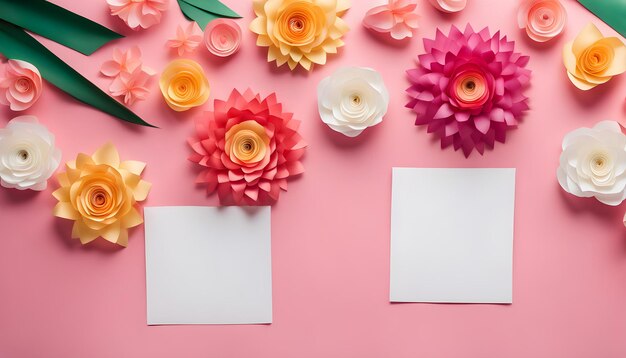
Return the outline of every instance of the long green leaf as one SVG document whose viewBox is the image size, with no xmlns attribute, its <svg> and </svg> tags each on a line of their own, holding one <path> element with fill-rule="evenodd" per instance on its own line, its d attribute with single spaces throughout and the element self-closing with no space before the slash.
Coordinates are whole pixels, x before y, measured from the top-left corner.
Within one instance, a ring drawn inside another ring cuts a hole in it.
<svg viewBox="0 0 626 358">
<path fill-rule="evenodd" d="M 236 18 L 240 18 L 242 17 L 229 8 L 218 0 L 181 0 L 195 7 L 208 12 L 212 13 L 221 17 Z"/>
<path fill-rule="evenodd" d="M 0 19 L 40 35 L 84 54 L 89 55 L 108 42 L 123 36 L 90 20 L 44 0 L 0 0 Z"/>
<path fill-rule="evenodd" d="M 622 0 L 578 0 L 581 4 L 624 37 L 626 37 L 626 1 Z"/>
<path fill-rule="evenodd" d="M 129 122 L 136 124 L 153 127 L 120 103 L 109 96 L 51 52 L 22 29 L 10 23 L 0 20 L 0 53 L 4 54 L 7 58 L 23 60 L 35 65 L 45 79 L 60 89 L 77 99 L 104 112 Z"/>
<path fill-rule="evenodd" d="M 206 28 L 207 24 L 211 21 L 215 19 L 220 18 L 220 16 L 200 9 L 181 0 L 178 1 L 179 6 L 184 16 L 193 21 L 197 22 L 202 29 Z"/>
</svg>

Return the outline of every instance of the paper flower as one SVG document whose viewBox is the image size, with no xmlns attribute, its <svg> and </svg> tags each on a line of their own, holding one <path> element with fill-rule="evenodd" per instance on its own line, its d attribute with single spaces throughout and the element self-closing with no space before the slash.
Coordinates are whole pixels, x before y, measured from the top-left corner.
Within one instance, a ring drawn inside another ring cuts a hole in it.
<svg viewBox="0 0 626 358">
<path fill-rule="evenodd" d="M 563 50 L 563 59 L 567 72 L 569 78 L 576 87 L 582 90 L 588 90 L 607 82 L 614 76 L 626 72 L 626 47 L 622 41 L 616 37 L 604 37 L 595 25 L 591 23 L 584 27 L 574 40 L 565 44 Z"/>
<path fill-rule="evenodd" d="M 163 11 L 167 10 L 168 6 L 168 0 L 107 0 L 110 10 L 111 16 L 117 16 L 125 22 L 130 28 L 135 30 L 140 27 L 146 29 L 160 22 Z"/>
<path fill-rule="evenodd" d="M 196 135 L 188 141 L 194 153 L 188 159 L 204 168 L 196 182 L 206 184 L 208 194 L 217 191 L 220 201 L 224 205 L 262 205 L 274 203 L 278 199 L 281 190 L 287 190 L 287 178 L 303 173 L 304 169 L 300 161 L 304 153 L 306 144 L 297 132 L 300 122 L 292 118 L 293 114 L 283 112 L 281 104 L 277 102 L 275 93 L 263 99 L 249 89 L 243 94 L 234 89 L 226 101 L 215 100 L 213 112 L 208 112 L 196 121 Z"/>
<path fill-rule="evenodd" d="M 151 187 L 150 183 L 142 180 L 141 174 L 145 167 L 145 163 L 134 161 L 128 161 L 120 162 L 118 150 L 110 143 L 101 147 L 91 156 L 82 153 L 78 154 L 76 160 L 66 163 L 66 171 L 57 175 L 60 187 L 52 194 L 58 201 L 54 209 L 54 215 L 61 218 L 73 220 L 72 238 L 79 238 L 82 244 L 88 243 L 99 237 L 122 246 L 128 246 L 128 229 L 139 225 L 144 221 L 137 208 L 137 203 L 145 200 Z"/>
<path fill-rule="evenodd" d="M 373 69 L 356 67 L 345 67 L 335 71 L 331 76 L 323 79 L 318 86 L 318 107 L 321 119 L 332 129 L 349 137 L 356 137 L 364 130 L 381 122 L 387 110 L 389 102 L 389 95 L 381 75 Z"/>
<path fill-rule="evenodd" d="M 523 90 L 530 78 L 530 70 L 525 68 L 529 58 L 514 52 L 514 42 L 501 38 L 499 31 L 491 37 L 488 27 L 477 33 L 468 25 L 463 33 L 453 25 L 448 36 L 438 30 L 435 39 L 424 39 L 425 54 L 419 55 L 419 67 L 407 71 L 411 85 L 407 91 L 412 100 L 406 105 L 417 113 L 415 125 L 427 125 L 428 132 L 440 136 L 442 149 L 452 145 L 455 150 L 462 149 L 466 157 L 475 149 L 482 155 L 486 147 L 493 148 L 495 140 L 504 143 L 507 130 L 516 127 L 519 119 L 528 108 L 527 99 L 523 94 Z"/>
<path fill-rule="evenodd" d="M 46 189 L 48 180 L 58 168 L 61 158 L 61 151 L 55 147 L 55 137 L 43 125 L 39 124 L 37 118 L 33 116 L 19 116 L 9 121 L 5 128 L 0 129 L 0 184 L 6 188 L 13 188 L 21 190 L 30 189 L 38 191 Z"/>
<path fill-rule="evenodd" d="M 169 63 L 161 75 L 160 82 L 160 88 L 164 98 L 169 107 L 176 111 L 185 111 L 203 104 L 208 100 L 210 90 L 209 83 L 202 68 L 197 62 L 187 59 L 178 59 Z"/>
<path fill-rule="evenodd" d="M 41 94 L 43 87 L 42 78 L 37 68 L 30 63 L 20 60 L 9 60 L 4 66 L 4 73 L 0 73 L 0 103 L 10 106 L 10 109 L 14 111 L 22 111 L 28 109 L 37 101 Z"/>
<path fill-rule="evenodd" d="M 567 134 L 563 139 L 562 148 L 563 152 L 560 157 L 560 165 L 557 171 L 557 177 L 560 185 L 566 192 L 579 197 L 594 197 L 599 201 L 605 204 L 615 206 L 620 204 L 626 197 L 626 136 L 622 133 L 620 125 L 614 121 L 601 121 L 592 128 L 579 128 Z"/>
<path fill-rule="evenodd" d="M 466 0 L 429 0 L 432 5 L 437 9 L 442 12 L 451 13 L 458 12 L 462 10 L 466 7 Z"/>
<path fill-rule="evenodd" d="M 109 89 L 113 96 L 123 96 L 124 103 L 128 106 L 132 105 L 137 100 L 145 100 L 149 93 L 147 85 L 152 76 L 139 67 L 131 73 L 123 72 L 114 79 Z"/>
<path fill-rule="evenodd" d="M 202 40 L 202 31 L 198 25 L 195 21 L 190 21 L 184 29 L 182 25 L 178 25 L 176 32 L 176 38 L 167 41 L 166 46 L 177 50 L 178 55 L 182 56 L 186 53 L 193 53 L 201 42 Z"/>
<path fill-rule="evenodd" d="M 417 0 L 388 0 L 388 4 L 383 5 L 372 8 L 366 14 L 363 20 L 364 27 L 379 33 L 388 33 L 393 39 L 400 40 L 413 36 L 413 32 L 418 28 L 418 21 L 419 17 L 414 11 L 417 4 Z"/>
<path fill-rule="evenodd" d="M 131 73 L 137 68 L 142 66 L 141 55 L 141 50 L 136 46 L 134 46 L 125 51 L 124 51 L 116 47 L 113 51 L 113 58 L 104 62 L 101 66 L 100 72 L 104 75 L 110 77 L 116 77 L 120 75 L 120 73 Z"/>
<path fill-rule="evenodd" d="M 276 61 L 278 68 L 286 63 L 292 71 L 298 64 L 308 71 L 316 64 L 322 65 L 326 63 L 327 53 L 336 53 L 338 48 L 345 44 L 340 38 L 350 29 L 340 17 L 350 8 L 350 0 L 252 0 L 256 17 L 250 25 L 250 30 L 258 35 L 257 46 L 268 47 L 268 62 Z"/>
<path fill-rule="evenodd" d="M 523 0 L 518 10 L 518 24 L 521 29 L 525 29 L 528 37 L 537 42 L 546 42 L 562 33 L 565 28 L 567 20 L 567 14 L 565 9 L 559 0 Z"/>
<path fill-rule="evenodd" d="M 239 50 L 242 35 L 240 26 L 233 20 L 221 18 L 211 21 L 205 29 L 204 37 L 204 41 L 207 48 L 213 55 L 220 57 L 227 57 L 233 54 Z"/>
</svg>

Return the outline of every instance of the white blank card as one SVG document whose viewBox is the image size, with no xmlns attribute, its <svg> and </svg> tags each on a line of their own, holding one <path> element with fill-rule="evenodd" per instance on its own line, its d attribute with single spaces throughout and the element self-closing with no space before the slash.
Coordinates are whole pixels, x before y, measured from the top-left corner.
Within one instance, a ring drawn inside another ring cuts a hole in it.
<svg viewBox="0 0 626 358">
<path fill-rule="evenodd" d="M 148 325 L 169 324 L 245 324 L 272 323 L 271 242 L 270 207 L 247 208 L 237 207 L 146 207 L 145 212 L 146 269 L 147 295 L 147 321 Z"/>
<path fill-rule="evenodd" d="M 393 168 L 391 228 L 391 256 L 390 301 L 395 302 L 501 303 L 512 303 L 512 260 L 515 184 L 515 169 L 435 169 Z"/>
</svg>

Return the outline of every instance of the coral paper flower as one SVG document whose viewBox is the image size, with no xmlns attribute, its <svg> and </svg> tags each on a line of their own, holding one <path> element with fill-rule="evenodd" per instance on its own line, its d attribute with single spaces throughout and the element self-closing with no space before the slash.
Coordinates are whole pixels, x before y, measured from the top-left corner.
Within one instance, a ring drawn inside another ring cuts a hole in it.
<svg viewBox="0 0 626 358">
<path fill-rule="evenodd" d="M 462 10 L 466 7 L 466 0 L 429 0 L 432 5 L 437 9 L 442 12 L 451 13 L 458 12 Z"/>
<path fill-rule="evenodd" d="M 29 189 L 40 191 L 46 189 L 48 180 L 58 168 L 61 158 L 61 151 L 55 147 L 55 137 L 43 125 L 39 124 L 37 118 L 33 116 L 20 116 L 9 121 L 5 128 L 0 129 L 0 184 L 4 187 L 22 190 Z"/>
<path fill-rule="evenodd" d="M 78 154 L 76 160 L 66 163 L 66 172 L 60 173 L 57 177 L 61 187 L 52 194 L 59 201 L 54 209 L 54 215 L 65 219 L 74 220 L 72 232 L 72 238 L 78 238 L 83 245 L 99 237 L 122 246 L 127 246 L 128 240 L 128 229 L 140 225 L 143 221 L 142 217 L 137 208 L 136 203 L 145 200 L 152 185 L 141 179 L 141 174 L 145 167 L 145 163 L 134 161 L 127 161 L 121 162 L 116 148 L 111 144 L 106 144 L 95 152 L 92 156 L 82 153 Z"/>
<path fill-rule="evenodd" d="M 41 94 L 43 87 L 42 78 L 37 68 L 30 63 L 20 60 L 8 60 L 8 64 L 4 65 L 4 73 L 0 73 L 0 103 L 10 106 L 10 109 L 14 111 L 22 111 L 28 109 L 37 101 Z"/>
<path fill-rule="evenodd" d="M 525 29 L 528 37 L 537 42 L 546 42 L 562 33 L 565 28 L 567 20 L 567 14 L 565 9 L 559 0 L 523 0 L 518 10 L 518 24 L 521 29 Z"/>
<path fill-rule="evenodd" d="M 160 22 L 163 11 L 167 10 L 168 4 L 168 0 L 107 0 L 110 10 L 111 15 L 117 16 L 125 22 L 131 29 L 148 28 Z"/>
<path fill-rule="evenodd" d="M 193 53 L 202 41 L 202 31 L 198 25 L 195 21 L 190 21 L 184 29 L 182 25 L 178 25 L 176 32 L 176 38 L 167 41 L 166 46 L 177 50 L 178 55 L 182 56 L 186 53 Z"/>
<path fill-rule="evenodd" d="M 563 50 L 563 59 L 567 72 L 569 78 L 576 87 L 582 90 L 588 90 L 607 82 L 614 76 L 626 72 L 626 47 L 622 41 L 616 37 L 604 37 L 595 25 L 589 23 L 577 36 L 574 40 L 565 44 Z"/>
<path fill-rule="evenodd" d="M 134 46 L 125 51 L 115 48 L 113 52 L 113 56 L 111 60 L 105 61 L 101 66 L 101 73 L 108 77 L 116 77 L 123 73 L 131 73 L 137 68 L 142 66 L 141 55 L 141 50 L 136 46 Z"/>
<path fill-rule="evenodd" d="M 363 20 L 363 25 L 370 30 L 380 33 L 388 33 L 393 39 L 400 40 L 413 36 L 413 32 L 418 28 L 418 20 L 419 16 L 414 12 L 417 4 L 417 0 L 389 0 L 387 4 L 375 7 L 369 10 L 366 14 Z"/>
<path fill-rule="evenodd" d="M 132 105 L 137 100 L 145 100 L 149 93 L 147 86 L 150 79 L 151 79 L 152 75 L 144 71 L 142 68 L 138 67 L 131 73 L 123 72 L 114 79 L 109 89 L 113 96 L 123 96 L 124 103 L 128 106 Z"/>
<path fill-rule="evenodd" d="M 222 18 L 224 19 L 215 19 L 209 23 L 205 30 L 204 41 L 207 48 L 213 55 L 220 57 L 227 57 L 238 51 L 240 47 L 242 33 L 239 25 L 234 20 Z"/>
<path fill-rule="evenodd" d="M 170 62 L 161 75 L 160 82 L 160 88 L 164 98 L 169 107 L 176 111 L 184 111 L 204 104 L 208 99 L 210 90 L 209 83 L 202 68 L 197 62 L 187 59 L 179 59 Z"/>
<path fill-rule="evenodd" d="M 188 159 L 204 168 L 196 182 L 206 184 L 208 193 L 217 192 L 222 205 L 261 205 L 274 203 L 278 199 L 281 190 L 287 190 L 287 179 L 305 171 L 300 161 L 307 146 L 297 131 L 300 122 L 292 118 L 293 114 L 283 112 L 281 104 L 277 102 L 275 93 L 263 99 L 249 89 L 243 94 L 234 89 L 227 101 L 215 100 L 214 112 L 207 112 L 205 116 L 196 120 L 196 135 L 188 141 L 194 153 Z"/>
<path fill-rule="evenodd" d="M 415 125 L 427 125 L 428 131 L 441 137 L 442 148 L 452 145 L 455 150 L 462 149 L 466 157 L 475 149 L 482 155 L 486 147 L 493 148 L 495 140 L 504 143 L 507 130 L 516 127 L 519 119 L 528 108 L 527 99 L 522 92 L 530 77 L 530 70 L 525 68 L 529 58 L 514 52 L 514 42 L 507 41 L 506 37 L 500 38 L 499 31 L 491 37 L 488 27 L 477 33 L 468 25 L 463 33 L 453 25 L 448 36 L 438 30 L 435 39 L 424 39 L 425 54 L 419 55 L 419 67 L 407 71 L 411 86 L 407 91 L 412 100 L 406 105 L 417 113 Z"/>
<path fill-rule="evenodd" d="M 563 152 L 560 157 L 560 165 L 557 171 L 557 177 L 560 185 L 566 192 L 579 197 L 594 197 L 599 201 L 605 204 L 615 206 L 620 204 L 626 197 L 626 137 L 622 132 L 621 127 L 616 121 L 601 121 L 592 128 L 579 128 L 569 133 L 564 137 L 562 145 Z"/>
<path fill-rule="evenodd" d="M 268 47 L 268 62 L 275 61 L 279 67 L 286 63 L 293 70 L 298 64 L 308 71 L 316 64 L 322 65 L 326 63 L 327 53 L 336 53 L 338 48 L 344 45 L 341 37 L 350 29 L 341 17 L 350 7 L 349 0 L 252 0 L 256 17 L 250 25 L 250 30 L 258 35 L 257 46 Z"/>
<path fill-rule="evenodd" d="M 356 67 L 346 67 L 337 70 L 329 77 L 322 80 L 318 86 L 318 107 L 321 119 L 332 129 L 349 137 L 356 137 L 367 128 L 379 124 L 387 111 L 389 100 L 389 95 L 381 75 L 373 69 Z"/>
</svg>

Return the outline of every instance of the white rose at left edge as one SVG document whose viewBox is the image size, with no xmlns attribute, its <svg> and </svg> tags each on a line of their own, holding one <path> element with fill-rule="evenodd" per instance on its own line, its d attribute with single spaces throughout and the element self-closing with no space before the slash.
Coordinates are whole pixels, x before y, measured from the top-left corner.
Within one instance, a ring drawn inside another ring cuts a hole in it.
<svg viewBox="0 0 626 358">
<path fill-rule="evenodd" d="M 321 120 L 332 129 L 349 137 L 356 137 L 364 130 L 381 122 L 387 111 L 389 100 L 389 95 L 381 75 L 373 69 L 357 67 L 345 67 L 337 70 L 329 77 L 323 79 L 318 86 L 318 108 Z"/>
<path fill-rule="evenodd" d="M 4 187 L 22 190 L 29 189 L 40 191 L 46 189 L 48 180 L 58 168 L 61 158 L 61 151 L 55 147 L 55 137 L 43 125 L 39 124 L 37 118 L 33 116 L 20 116 L 9 121 L 5 128 L 0 129 L 0 184 Z"/>
<path fill-rule="evenodd" d="M 614 121 L 603 121 L 598 123 L 592 128 L 579 128 L 569 133 L 564 137 L 562 146 L 563 151 L 560 157 L 560 165 L 557 171 L 557 178 L 562 188 L 567 192 L 579 197 L 594 197 L 602 203 L 613 206 L 619 205 L 626 197 L 626 136 L 622 133 L 620 125 Z"/>
</svg>

